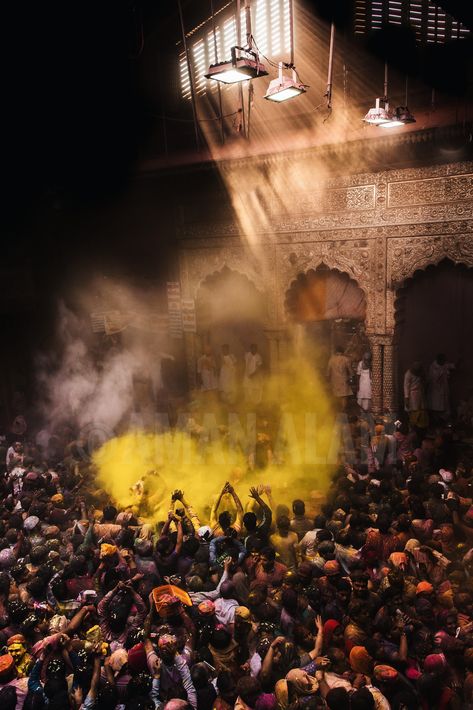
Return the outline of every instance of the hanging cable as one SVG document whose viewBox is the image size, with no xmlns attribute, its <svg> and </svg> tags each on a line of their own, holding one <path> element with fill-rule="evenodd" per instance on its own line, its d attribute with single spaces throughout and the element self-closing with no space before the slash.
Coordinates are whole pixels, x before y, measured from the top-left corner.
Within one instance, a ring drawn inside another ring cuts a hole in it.
<svg viewBox="0 0 473 710">
<path fill-rule="evenodd" d="M 181 0 L 177 0 L 181 28 L 182 38 L 186 60 L 189 78 L 194 125 L 196 145 L 198 151 L 200 151 L 200 139 L 197 115 L 194 81 L 193 82 L 192 69 L 188 49 L 187 41 L 182 11 Z"/>
<path fill-rule="evenodd" d="M 293 0 L 289 0 L 289 20 L 290 42 L 290 60 L 291 68 L 295 67 L 294 66 L 294 7 Z"/>
<path fill-rule="evenodd" d="M 238 46 L 241 47 L 241 0 L 237 0 L 236 5 L 236 19 L 237 41 Z M 244 99 L 242 82 L 239 82 L 239 94 L 241 115 L 242 127 L 242 131 L 244 135 L 246 135 L 245 120 L 245 114 Z"/>
<path fill-rule="evenodd" d="M 225 142 L 224 124 L 223 119 L 222 98 L 221 91 L 220 82 L 217 82 L 219 108 L 220 128 L 221 140 L 223 146 Z M 214 44 L 214 49 L 215 63 L 218 64 L 218 55 L 217 38 L 216 29 L 214 8 L 213 4 L 213 0 L 210 0 L 210 4 L 212 23 L 213 38 Z"/>
<path fill-rule="evenodd" d="M 332 19 L 330 33 L 329 58 L 327 80 L 327 87 L 325 95 L 327 99 L 327 107 L 331 112 L 332 106 L 332 97 L 333 75 L 333 63 L 334 51 L 335 29 L 335 24 Z"/>
</svg>

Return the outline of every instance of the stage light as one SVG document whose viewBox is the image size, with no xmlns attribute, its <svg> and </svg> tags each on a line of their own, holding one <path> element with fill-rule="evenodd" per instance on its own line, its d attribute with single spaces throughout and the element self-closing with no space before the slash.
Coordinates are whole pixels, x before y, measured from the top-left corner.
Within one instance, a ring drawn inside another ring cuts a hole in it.
<svg viewBox="0 0 473 710">
<path fill-rule="evenodd" d="M 390 128 L 403 126 L 407 124 L 414 123 L 417 121 L 409 110 L 407 106 L 398 106 L 392 114 L 391 119 L 387 122 L 380 124 L 380 127 L 385 128 Z"/>
<path fill-rule="evenodd" d="M 263 76 L 267 76 L 268 73 L 264 65 L 259 60 L 258 56 L 255 52 L 237 47 L 232 47 L 231 52 L 231 60 L 210 65 L 206 78 L 228 84 L 238 83 Z M 249 56 L 237 57 L 236 54 L 237 49 L 246 53 Z"/>
<path fill-rule="evenodd" d="M 280 61 L 278 78 L 272 80 L 269 85 L 267 92 L 264 97 L 265 99 L 276 102 L 283 102 L 302 94 L 306 92 L 306 86 L 297 80 L 296 70 L 292 69 L 292 77 L 284 76 L 283 73 L 283 63 Z"/>
<path fill-rule="evenodd" d="M 363 121 L 371 125 L 380 125 L 392 122 L 392 117 L 389 111 L 389 105 L 386 99 L 380 98 L 376 99 L 375 107 L 371 108 L 368 112 L 363 119 Z"/>
</svg>

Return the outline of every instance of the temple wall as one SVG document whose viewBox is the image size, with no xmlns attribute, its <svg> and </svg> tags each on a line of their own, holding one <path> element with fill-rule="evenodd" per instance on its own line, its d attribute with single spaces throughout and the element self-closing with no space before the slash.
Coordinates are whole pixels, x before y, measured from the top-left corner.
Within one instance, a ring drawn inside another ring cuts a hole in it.
<svg viewBox="0 0 473 710">
<path fill-rule="evenodd" d="M 371 343 L 373 358 L 374 410 L 380 411 L 394 407 L 393 374 L 394 362 L 393 345 L 396 291 L 417 271 L 447 259 L 473 267 L 473 162 L 457 162 L 433 166 L 374 171 L 319 178 L 304 191 L 298 191 L 291 195 L 290 208 L 270 199 L 265 202 L 266 222 L 258 225 L 253 236 L 243 232 L 241 222 L 229 211 L 210 220 L 208 213 L 182 221 L 180 232 L 180 271 L 183 296 L 196 298 L 201 284 L 207 276 L 226 267 L 246 275 L 268 299 L 265 329 L 270 345 L 270 368 L 277 368 L 291 325 L 284 306 L 285 295 L 296 276 L 321 264 L 348 273 L 365 292 L 367 301 L 366 332 Z M 187 335 L 189 370 L 192 379 L 195 337 Z M 258 162 L 256 170 L 265 170 L 263 159 Z M 259 245 L 257 256 L 252 246 L 255 242 Z M 303 156 L 305 167 L 312 158 Z"/>
</svg>

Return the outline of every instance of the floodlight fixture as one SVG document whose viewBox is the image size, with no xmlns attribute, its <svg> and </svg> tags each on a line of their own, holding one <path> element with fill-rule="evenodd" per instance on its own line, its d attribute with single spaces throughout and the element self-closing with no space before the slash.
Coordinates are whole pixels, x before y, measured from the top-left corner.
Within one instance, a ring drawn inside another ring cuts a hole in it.
<svg viewBox="0 0 473 710">
<path fill-rule="evenodd" d="M 206 78 L 228 84 L 233 84 L 268 75 L 265 65 L 260 61 L 256 52 L 236 46 L 231 48 L 231 60 L 210 65 Z M 244 54 L 237 57 L 237 50 Z"/>
<path fill-rule="evenodd" d="M 392 122 L 392 117 L 389 111 L 389 104 L 385 98 L 377 98 L 375 103 L 375 107 L 369 109 L 369 110 L 363 119 L 363 121 L 371 125 L 380 125 Z"/>
<path fill-rule="evenodd" d="M 306 86 L 298 80 L 295 68 L 290 65 L 286 65 L 282 62 L 279 62 L 279 66 L 278 77 L 270 82 L 267 92 L 264 97 L 265 99 L 276 102 L 281 103 L 302 94 L 306 92 Z M 284 76 L 283 72 L 283 68 L 292 69 L 292 76 Z"/>
</svg>

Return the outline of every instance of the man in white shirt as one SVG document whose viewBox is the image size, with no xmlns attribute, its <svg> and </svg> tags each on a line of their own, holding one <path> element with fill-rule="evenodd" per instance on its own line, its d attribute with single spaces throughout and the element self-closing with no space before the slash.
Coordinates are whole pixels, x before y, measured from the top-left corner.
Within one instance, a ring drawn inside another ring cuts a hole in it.
<svg viewBox="0 0 473 710">
<path fill-rule="evenodd" d="M 197 371 L 199 378 L 202 391 L 215 391 L 218 387 L 218 382 L 216 370 L 217 370 L 215 359 L 212 353 L 210 346 L 205 346 L 203 354 L 198 358 L 197 365 Z"/>
<path fill-rule="evenodd" d="M 244 394 L 246 403 L 255 405 L 261 403 L 263 391 L 262 368 L 263 362 L 258 350 L 257 344 L 251 344 L 249 351 L 245 353 L 245 370 L 243 384 Z"/>
</svg>

